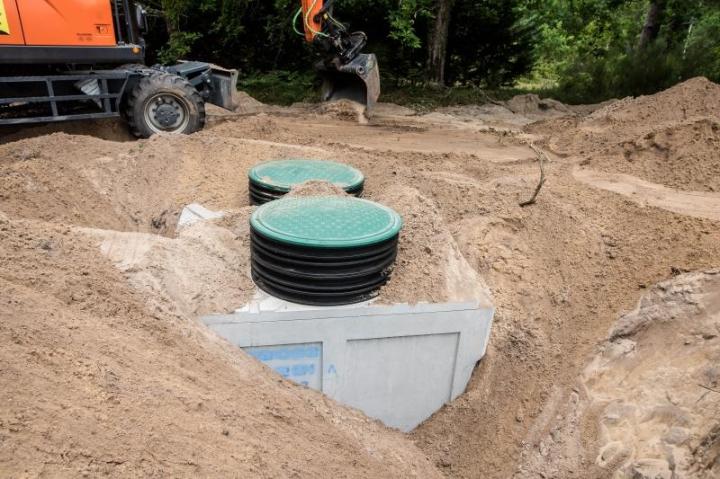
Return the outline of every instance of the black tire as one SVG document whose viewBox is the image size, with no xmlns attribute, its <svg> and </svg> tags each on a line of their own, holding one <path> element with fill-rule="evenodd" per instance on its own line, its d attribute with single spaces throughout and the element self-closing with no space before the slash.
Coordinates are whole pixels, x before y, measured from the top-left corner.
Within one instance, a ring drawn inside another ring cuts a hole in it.
<svg viewBox="0 0 720 479">
<path fill-rule="evenodd" d="M 128 122 L 131 131 L 136 137 L 147 138 L 157 133 L 188 134 L 201 130 L 204 126 L 206 119 L 204 101 L 192 85 L 181 77 L 163 72 L 157 72 L 141 78 L 128 95 L 124 115 Z"/>
<path fill-rule="evenodd" d="M 152 70 L 152 69 L 143 64 L 135 63 L 128 63 L 116 67 L 113 69 L 120 71 L 141 72 L 147 70 Z M 127 94 L 121 99 L 120 108 L 120 114 L 123 119 L 128 123 L 127 108 Z"/>
</svg>

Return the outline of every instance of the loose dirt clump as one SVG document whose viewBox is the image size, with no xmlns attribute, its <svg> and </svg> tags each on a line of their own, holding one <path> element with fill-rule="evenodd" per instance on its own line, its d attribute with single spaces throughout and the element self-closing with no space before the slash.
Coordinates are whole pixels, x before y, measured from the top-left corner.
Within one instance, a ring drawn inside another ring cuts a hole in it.
<svg viewBox="0 0 720 479">
<path fill-rule="evenodd" d="M 366 116 L 366 107 L 359 103 L 350 100 L 343 99 L 321 104 L 317 107 L 317 113 L 326 117 L 340 120 L 353 121 L 362 124 L 367 124 L 368 120 Z"/>
<path fill-rule="evenodd" d="M 328 196 L 348 196 L 344 189 L 338 186 L 328 182 L 319 180 L 311 180 L 295 186 L 291 190 L 288 194 L 288 196 L 297 197 Z"/>
<path fill-rule="evenodd" d="M 523 115 L 533 120 L 573 115 L 573 110 L 566 105 L 556 100 L 550 98 L 542 99 L 537 94 L 526 94 L 522 95 L 518 95 L 505 102 L 506 107 L 514 113 Z"/>
</svg>

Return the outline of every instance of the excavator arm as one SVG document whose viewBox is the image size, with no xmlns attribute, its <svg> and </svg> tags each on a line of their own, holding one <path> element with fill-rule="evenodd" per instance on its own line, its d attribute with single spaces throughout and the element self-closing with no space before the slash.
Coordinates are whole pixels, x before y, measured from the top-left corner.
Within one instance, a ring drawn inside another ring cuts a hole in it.
<svg viewBox="0 0 720 479">
<path fill-rule="evenodd" d="M 296 23 L 301 15 L 304 32 L 297 32 L 304 35 L 306 41 L 316 46 L 326 57 L 314 66 L 323 78 L 322 101 L 334 101 L 342 99 L 348 99 L 365 105 L 368 111 L 372 110 L 380 94 L 380 85 L 379 70 L 376 57 L 373 53 L 361 53 L 367 42 L 367 35 L 363 32 L 352 32 L 343 24 L 333 17 L 333 0 L 301 0 L 302 4 L 295 18 Z"/>
</svg>

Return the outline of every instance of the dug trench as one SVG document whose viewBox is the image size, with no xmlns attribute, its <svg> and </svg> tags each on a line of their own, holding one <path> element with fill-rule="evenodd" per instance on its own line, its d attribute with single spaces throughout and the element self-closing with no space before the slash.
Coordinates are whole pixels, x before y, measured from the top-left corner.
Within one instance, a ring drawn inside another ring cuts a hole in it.
<svg viewBox="0 0 720 479">
<path fill-rule="evenodd" d="M 362 126 L 340 115 L 304 108 L 275 109 L 225 119 L 192 136 L 126 142 L 104 123 L 95 126 L 105 133 L 61 127 L 4 136 L 0 150 L 0 225 L 2 371 L 0 382 L 0 469 L 12 475 L 78 474 L 297 477 L 600 477 L 635 471 L 657 452 L 636 444 L 656 440 L 639 425 L 632 439 L 609 438 L 598 406 L 577 408 L 577 403 L 599 395 L 585 394 L 583 374 L 606 344 L 611 327 L 655 285 L 685 272 L 710 270 L 720 264 L 720 224 L 702 211 L 715 197 L 715 176 L 692 173 L 718 170 L 714 149 L 720 87 L 698 78 L 655 96 L 623 101 L 588 112 L 565 111 L 531 123 L 505 110 L 497 123 L 473 110 L 417 115 L 389 110 Z M 481 280 L 467 289 L 488 287 L 497 309 L 488 353 L 478 366 L 465 394 L 446 406 L 408 436 L 392 431 L 315 393 L 289 384 L 206 331 L 196 320 L 200 314 L 233 310 L 253 295 L 254 287 L 249 277 L 247 170 L 260 161 L 291 157 L 309 157 L 347 162 L 366 173 L 365 197 L 394 207 L 406 219 L 397 266 L 380 299 L 389 302 L 443 301 L 461 292 L 448 286 L 445 257 L 455 249 Z M 675 471 L 706 478 L 717 472 L 711 433 L 720 395 L 704 395 L 708 405 L 682 427 L 690 432 L 677 451 L 704 448 L 704 456 L 679 453 Z M 636 193 L 611 191 L 577 172 L 590 170 L 595 174 L 619 174 L 700 194 L 697 215 L 681 214 Z M 181 230 L 174 228 L 182 206 L 194 202 L 228 214 L 224 219 Z M 520 208 L 538 183 L 537 158 L 527 141 L 547 151 L 546 182 L 536 203 Z M 708 363 L 719 340 L 709 325 L 706 334 L 687 333 Z M 636 445 L 617 448 L 616 460 L 599 460 L 610 441 Z M 603 387 L 603 400 L 612 402 L 622 387 Z M 690 170 L 678 171 L 689 155 Z M 702 287 L 716 288 L 718 282 L 706 281 Z M 669 327 L 665 339 L 679 334 Z"/>
</svg>

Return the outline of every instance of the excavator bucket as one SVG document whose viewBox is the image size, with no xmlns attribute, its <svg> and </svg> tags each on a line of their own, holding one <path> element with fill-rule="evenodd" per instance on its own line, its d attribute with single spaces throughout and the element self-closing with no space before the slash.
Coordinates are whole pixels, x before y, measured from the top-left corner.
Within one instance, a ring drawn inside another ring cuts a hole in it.
<svg viewBox="0 0 720 479">
<path fill-rule="evenodd" d="M 329 64 L 323 64 L 318 67 L 320 73 L 323 78 L 322 95 L 322 101 L 334 101 L 342 99 L 347 99 L 365 105 L 368 112 L 371 112 L 380 94 L 380 85 L 379 68 L 375 54 L 359 54 L 350 62 L 343 64 L 336 62 Z"/>
</svg>

